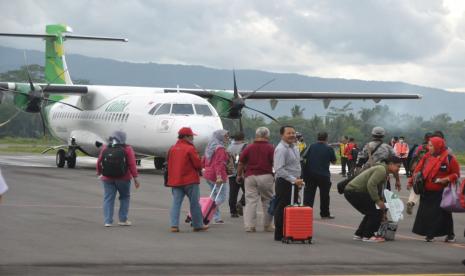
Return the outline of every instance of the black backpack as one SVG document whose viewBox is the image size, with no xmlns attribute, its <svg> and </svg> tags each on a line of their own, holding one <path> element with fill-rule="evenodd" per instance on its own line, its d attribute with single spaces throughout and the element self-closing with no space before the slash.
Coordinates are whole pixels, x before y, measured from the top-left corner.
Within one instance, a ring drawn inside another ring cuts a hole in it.
<svg viewBox="0 0 465 276">
<path fill-rule="evenodd" d="M 128 168 L 127 161 L 127 157 L 125 151 L 125 145 L 116 144 L 118 145 L 110 145 L 103 151 L 102 156 L 101 164 L 102 170 L 102 175 L 109 177 L 120 177 L 124 176 L 127 172 Z"/>
</svg>

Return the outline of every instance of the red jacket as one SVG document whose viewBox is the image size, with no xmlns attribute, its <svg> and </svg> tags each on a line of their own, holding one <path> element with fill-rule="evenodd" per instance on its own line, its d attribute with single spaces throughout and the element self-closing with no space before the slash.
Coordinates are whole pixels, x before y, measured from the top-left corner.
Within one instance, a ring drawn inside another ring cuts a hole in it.
<svg viewBox="0 0 465 276">
<path fill-rule="evenodd" d="M 113 177 L 101 176 L 101 180 L 105 181 L 110 180 L 131 180 L 134 176 L 134 178 L 138 176 L 137 166 L 136 165 L 135 154 L 131 146 L 127 145 L 126 145 L 124 149 L 125 149 L 126 158 L 128 167 L 128 170 L 124 176 L 116 178 Z M 102 174 L 102 168 L 101 163 L 102 159 L 102 155 L 103 151 L 108 147 L 104 145 L 101 150 L 97 161 L 97 174 L 100 175 Z"/>
<path fill-rule="evenodd" d="M 175 145 L 171 147 L 168 153 L 168 181 L 167 185 L 171 187 L 177 187 L 194 184 L 200 184 L 199 172 L 201 169 L 201 161 L 199 156 L 194 146 L 194 145 L 183 139 L 179 139 Z"/>
<path fill-rule="evenodd" d="M 354 143 L 348 143 L 345 148 L 345 150 L 344 154 L 348 159 L 349 160 L 353 160 L 354 158 L 354 156 L 352 156 L 352 150 L 358 146 Z M 357 158 L 356 156 L 355 159 Z"/>
<path fill-rule="evenodd" d="M 454 155 L 450 155 L 445 157 L 442 161 L 440 165 L 440 170 L 433 175 L 428 176 L 425 180 L 425 190 L 430 191 L 440 191 L 444 189 L 444 185 L 432 182 L 437 178 L 442 178 L 447 177 L 452 184 L 460 177 L 460 166 L 456 159 Z M 427 154 L 421 158 L 425 160 L 422 162 L 433 162 L 437 157 L 432 156 Z M 423 163 L 419 162 L 416 167 L 413 175 L 415 175 L 422 170 L 422 164 Z M 409 181 L 413 181 L 412 177 Z"/>
</svg>

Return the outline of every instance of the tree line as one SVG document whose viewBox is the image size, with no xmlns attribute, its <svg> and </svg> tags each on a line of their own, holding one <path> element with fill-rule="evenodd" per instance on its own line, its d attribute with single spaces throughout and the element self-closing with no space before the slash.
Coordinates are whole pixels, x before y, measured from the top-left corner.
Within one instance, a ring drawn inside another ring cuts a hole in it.
<svg viewBox="0 0 465 276">
<path fill-rule="evenodd" d="M 351 101 L 346 104 L 342 108 L 330 107 L 324 116 L 315 115 L 310 118 L 303 118 L 303 112 L 305 108 L 300 105 L 294 105 L 290 111 L 290 116 L 282 116 L 277 118 L 278 122 L 267 121 L 261 116 L 244 112 L 242 120 L 246 137 L 252 139 L 255 133 L 255 129 L 260 126 L 267 126 L 270 130 L 273 143 L 279 142 L 279 128 L 283 125 L 291 125 L 304 135 L 304 139 L 308 143 L 315 142 L 318 131 L 326 131 L 329 135 L 330 143 L 336 143 L 344 135 L 352 137 L 361 145 L 370 140 L 371 130 L 374 126 L 382 126 L 387 130 L 386 141 L 393 136 L 405 136 L 408 144 L 421 143 L 425 133 L 440 130 L 444 132 L 449 146 L 457 152 L 465 152 L 465 121 L 453 121 L 447 113 L 437 114 L 427 120 L 421 117 L 408 114 L 401 114 L 391 111 L 388 105 L 377 105 L 372 108 L 364 108 L 355 112 L 351 107 Z M 8 124 L 0 128 L 0 138 L 8 136 L 19 137 L 38 138 L 42 136 L 42 127 L 39 114 L 21 112 Z M 19 82 L 28 82 L 27 71 L 28 69 L 33 82 L 45 83 L 44 74 L 44 67 L 39 65 L 30 65 L 29 67 L 23 66 L 17 70 L 0 73 L 0 81 Z M 0 104 L 0 124 L 15 114 L 17 110 L 13 105 Z M 223 119 L 224 127 L 234 133 L 238 128 L 238 120 Z M 89 84 L 88 80 L 74 80 L 75 84 Z"/>
</svg>

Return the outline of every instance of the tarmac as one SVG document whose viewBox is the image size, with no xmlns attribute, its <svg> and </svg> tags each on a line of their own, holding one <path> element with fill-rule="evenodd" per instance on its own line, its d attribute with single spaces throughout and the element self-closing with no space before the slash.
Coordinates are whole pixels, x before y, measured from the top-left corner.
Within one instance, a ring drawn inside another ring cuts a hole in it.
<svg viewBox="0 0 465 276">
<path fill-rule="evenodd" d="M 260 223 L 256 233 L 245 233 L 242 218 L 230 218 L 227 204 L 221 206 L 225 225 L 211 225 L 208 232 L 195 233 L 188 224 L 181 223 L 181 233 L 169 233 L 169 210 L 172 200 L 170 189 L 163 186 L 163 180 L 150 161 L 144 160 L 140 169 L 141 188 L 132 191 L 130 213 L 131 226 L 103 227 L 102 200 L 103 190 L 95 172 L 95 159 L 79 157 L 76 169 L 56 168 L 54 155 L 0 155 L 0 168 L 10 188 L 0 206 L 0 275 L 210 275 L 400 275 L 410 274 L 465 275 L 465 267 L 461 262 L 465 257 L 465 240 L 464 236 L 465 218 L 464 214 L 454 214 L 455 231 L 457 236 L 457 243 L 445 243 L 441 237 L 432 243 L 423 242 L 423 237 L 411 233 L 415 215 L 404 214 L 404 220 L 400 221 L 395 241 L 374 244 L 351 240 L 352 236 L 362 217 L 333 187 L 331 193 L 331 212 L 336 218 L 332 220 L 322 220 L 319 216 L 319 202 L 317 193 L 314 214 L 314 244 L 284 244 L 273 240 L 273 233 L 264 232 Z M 331 166 L 332 180 L 335 184 L 340 180 L 339 167 Z M 403 189 L 400 194 L 405 202 L 408 194 L 405 188 L 406 178 L 402 176 Z M 202 196 L 209 193 L 206 183 L 201 183 Z M 182 222 L 188 207 L 187 198 L 183 205 Z"/>
</svg>

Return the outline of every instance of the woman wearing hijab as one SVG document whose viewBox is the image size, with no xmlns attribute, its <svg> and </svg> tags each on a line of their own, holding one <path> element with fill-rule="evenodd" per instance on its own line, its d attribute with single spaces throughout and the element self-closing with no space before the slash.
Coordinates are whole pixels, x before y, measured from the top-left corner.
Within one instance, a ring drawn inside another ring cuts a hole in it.
<svg viewBox="0 0 465 276">
<path fill-rule="evenodd" d="M 420 202 L 412 232 L 424 236 L 426 242 L 432 242 L 435 237 L 446 235 L 445 242 L 456 242 L 453 226 L 453 222 L 452 213 L 443 210 L 440 206 L 443 190 L 449 183 L 454 183 L 460 176 L 460 168 L 455 156 L 449 154 L 444 139 L 437 137 L 431 137 L 428 143 L 429 152 L 424 155 L 415 168 L 414 175 L 421 171 L 425 185 L 425 192 L 420 197 Z"/>
<path fill-rule="evenodd" d="M 223 224 L 224 222 L 221 218 L 219 206 L 228 199 L 229 191 L 228 177 L 226 169 L 226 166 L 229 159 L 228 154 L 224 145 L 229 141 L 229 136 L 228 131 L 221 129 L 214 132 L 205 150 L 205 154 L 202 160 L 204 170 L 203 175 L 212 190 L 217 186 L 212 198 L 216 198 L 216 203 L 218 207 L 213 218 L 215 224 Z M 220 191 L 221 183 L 223 186 Z M 218 199 L 216 197 L 219 191 Z"/>
</svg>

